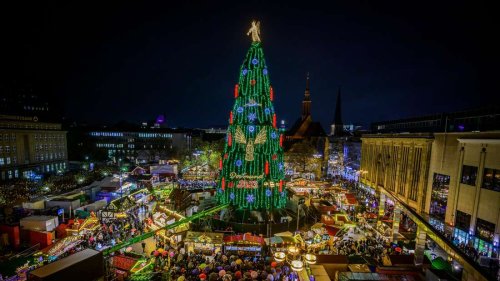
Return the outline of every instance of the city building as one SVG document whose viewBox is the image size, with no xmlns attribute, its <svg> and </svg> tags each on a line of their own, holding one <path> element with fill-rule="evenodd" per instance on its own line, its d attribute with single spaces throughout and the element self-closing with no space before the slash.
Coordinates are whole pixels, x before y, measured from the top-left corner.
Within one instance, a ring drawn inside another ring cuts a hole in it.
<svg viewBox="0 0 500 281">
<path fill-rule="evenodd" d="M 290 129 L 285 132 L 285 140 L 284 144 L 285 154 L 285 170 L 287 176 L 296 177 L 302 177 L 310 179 L 319 178 L 323 176 L 325 168 L 325 155 L 327 155 L 328 141 L 327 135 L 319 122 L 314 122 L 311 115 L 310 79 L 307 74 L 306 83 L 306 87 L 302 104 L 301 115 Z M 282 123 L 283 128 L 286 125 Z"/>
<path fill-rule="evenodd" d="M 498 250 L 500 227 L 500 131 L 492 132 L 434 133 L 434 140 L 432 144 L 432 151 L 427 183 L 428 188 L 426 198 L 426 205 L 425 212 L 429 214 L 433 220 L 434 225 L 439 228 L 443 228 L 447 225 L 454 226 L 454 237 L 460 243 L 472 243 L 476 249 L 491 256 L 492 251 Z"/>
<path fill-rule="evenodd" d="M 334 116 L 334 121 L 332 125 L 331 126 L 331 134 L 329 135 L 336 137 L 341 137 L 345 135 L 344 132 L 344 125 L 342 120 L 341 105 L 341 91 L 339 86 L 336 102 L 336 104 Z"/>
<path fill-rule="evenodd" d="M 356 180 L 359 174 L 360 161 L 361 155 L 361 145 L 360 136 L 356 130 L 360 128 L 353 125 L 345 125 L 342 120 L 341 105 L 341 92 L 339 87 L 337 96 L 333 122 L 331 126 L 331 132 L 329 138 L 329 151 L 327 169 L 327 177 L 342 176 L 345 178 Z"/>
<path fill-rule="evenodd" d="M 498 106 L 496 111 L 488 111 L 484 114 L 485 110 L 467 111 L 468 116 L 464 112 L 445 115 L 445 126 L 432 126 L 434 132 L 369 134 L 362 136 L 360 182 L 363 187 L 371 189 L 379 198 L 379 215 L 383 215 L 383 210 L 387 202 L 397 205 L 401 202 L 433 226 L 436 231 L 449 234 L 453 244 L 471 245 L 479 252 L 489 256 L 497 256 L 499 250 L 500 226 L 500 123 L 494 124 L 488 122 L 498 117 Z M 398 121 L 391 121 L 391 126 L 397 123 L 400 129 L 406 130 L 410 128 L 414 131 L 422 131 L 426 126 L 405 119 Z M 465 126 L 457 129 L 458 121 Z M 477 128 L 491 131 L 478 132 Z M 377 126 L 386 126 L 379 122 Z M 471 131 L 461 132 L 467 128 Z M 471 126 L 475 121 L 477 126 Z M 394 131 L 399 129 L 393 126 Z"/>
<path fill-rule="evenodd" d="M 478 108 L 448 113 L 443 113 L 417 117 L 386 121 L 371 123 L 371 129 L 372 133 L 425 132 L 459 132 L 482 131 L 489 131 L 497 129 L 500 122 L 500 106 L 493 105 L 488 107 Z"/>
<path fill-rule="evenodd" d="M 312 142 L 316 149 L 318 153 L 323 154 L 327 140 L 325 131 L 319 122 L 314 122 L 311 115 L 310 81 L 309 74 L 306 80 L 306 87 L 302 104 L 301 117 L 299 117 L 292 127 L 285 133 L 286 137 L 285 148 L 290 148 L 294 143 L 306 140 Z"/>
<path fill-rule="evenodd" d="M 72 148 L 70 158 L 74 160 L 107 161 L 112 161 L 117 162 L 126 159 L 134 162 L 141 163 L 167 158 L 184 149 L 191 149 L 193 135 L 200 135 L 199 131 L 184 129 L 154 128 L 143 128 L 127 124 L 127 125 L 119 125 L 112 127 L 76 127 L 70 128 L 69 137 L 69 146 Z"/>
<path fill-rule="evenodd" d="M 377 191 L 385 191 L 389 192 L 404 202 L 409 206 L 418 212 L 424 211 L 426 202 L 427 188 L 427 176 L 430 164 L 431 149 L 433 140 L 432 134 L 387 134 L 365 135 L 362 136 L 361 160 L 362 182 Z"/>
<path fill-rule="evenodd" d="M 58 123 L 51 123 L 40 121 L 37 116 L 0 115 L 0 180 L 6 180 L 18 178 L 38 178 L 45 173 L 54 173 L 64 171 L 67 167 L 67 159 L 66 132 L 62 130 L 62 125 Z"/>
</svg>

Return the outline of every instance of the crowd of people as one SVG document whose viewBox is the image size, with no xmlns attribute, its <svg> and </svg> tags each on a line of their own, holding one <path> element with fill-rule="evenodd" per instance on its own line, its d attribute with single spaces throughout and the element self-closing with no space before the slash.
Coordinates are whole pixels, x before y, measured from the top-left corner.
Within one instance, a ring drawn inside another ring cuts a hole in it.
<svg viewBox="0 0 500 281">
<path fill-rule="evenodd" d="M 79 187 L 82 187 L 102 178 L 101 173 L 95 172 L 88 172 L 84 174 L 67 173 L 63 175 L 54 175 L 50 176 L 44 180 L 42 179 L 37 180 L 25 179 L 15 179 L 4 183 L 0 185 L 0 206 L 13 205 L 28 201 L 35 198 L 48 194 L 58 194 L 71 191 Z"/>
<path fill-rule="evenodd" d="M 211 180 L 189 180 L 179 179 L 178 181 L 179 187 L 187 189 L 196 189 L 211 188 L 216 186 L 217 184 L 215 181 Z"/>
<path fill-rule="evenodd" d="M 274 281 L 289 280 L 290 275 L 293 274 L 289 267 L 261 257 L 253 257 L 233 255 L 227 256 L 220 253 L 220 252 L 212 257 L 207 257 L 197 254 L 183 254 L 175 251 L 170 268 L 171 280 L 183 281 L 187 280 L 230 281 L 234 280 L 239 281 L 255 281 L 259 280 Z"/>
</svg>

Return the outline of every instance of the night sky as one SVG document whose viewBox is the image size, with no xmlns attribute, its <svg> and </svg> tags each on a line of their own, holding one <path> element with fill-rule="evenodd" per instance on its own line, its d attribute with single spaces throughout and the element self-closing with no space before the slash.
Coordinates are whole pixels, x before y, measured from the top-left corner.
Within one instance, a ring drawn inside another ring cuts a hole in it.
<svg viewBox="0 0 500 281">
<path fill-rule="evenodd" d="M 187 127 L 226 126 L 229 111 L 233 103 L 233 87 L 238 81 L 238 71 L 252 40 L 246 34 L 252 19 L 261 20 L 261 35 L 272 85 L 275 90 L 275 107 L 279 118 L 292 122 L 299 117 L 304 90 L 306 73 L 310 71 L 313 120 L 320 121 L 326 130 L 333 119 L 337 87 L 342 86 L 344 122 L 366 124 L 372 122 L 470 108 L 499 102 L 498 68 L 499 62 L 498 23 L 493 16 L 494 8 L 479 1 L 413 1 L 343 1 L 327 5 L 312 1 L 297 2 L 245 1 L 235 4 L 212 1 L 195 2 L 185 1 L 178 7 L 168 1 L 153 3 L 115 1 L 111 6 L 110 1 L 48 4 L 13 1 L 15 6 L 0 6 L 2 49 L 1 56 L 2 84 L 17 79 L 34 83 L 36 92 L 49 96 L 64 109 L 63 114 L 70 120 L 94 123 L 111 123 L 123 120 L 138 122 L 154 119 L 157 114 L 165 113 L 168 127 Z"/>
</svg>

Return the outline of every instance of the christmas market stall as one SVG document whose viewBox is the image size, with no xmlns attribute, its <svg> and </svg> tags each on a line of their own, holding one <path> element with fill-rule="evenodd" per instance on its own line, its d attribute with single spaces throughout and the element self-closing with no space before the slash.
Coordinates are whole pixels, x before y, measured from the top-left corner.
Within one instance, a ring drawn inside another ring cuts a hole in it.
<svg viewBox="0 0 500 281">
<path fill-rule="evenodd" d="M 210 256 L 216 253 L 221 252 L 222 246 L 224 242 L 222 233 L 202 232 L 198 232 L 188 231 L 184 240 L 185 246 L 188 253 L 204 254 Z"/>
<path fill-rule="evenodd" d="M 224 238 L 224 253 L 227 255 L 235 254 L 239 255 L 252 256 L 260 256 L 263 248 L 265 244 L 264 238 L 260 236 L 255 236 L 250 233 L 245 233 L 245 234 L 226 236 Z"/>
</svg>

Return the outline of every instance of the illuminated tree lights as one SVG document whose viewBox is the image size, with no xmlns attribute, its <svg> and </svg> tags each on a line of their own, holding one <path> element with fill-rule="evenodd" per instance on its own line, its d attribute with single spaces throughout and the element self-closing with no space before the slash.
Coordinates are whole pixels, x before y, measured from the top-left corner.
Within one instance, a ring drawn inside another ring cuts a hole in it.
<svg viewBox="0 0 500 281">
<path fill-rule="evenodd" d="M 272 102 L 274 95 L 270 82 L 262 47 L 260 41 L 254 41 L 251 46 L 240 69 L 239 83 L 235 85 L 234 91 L 235 103 L 230 113 L 228 131 L 221 166 L 221 171 L 217 191 L 217 197 L 220 204 L 229 203 L 240 209 L 260 209 L 281 208 L 285 207 L 287 198 L 283 180 L 284 176 L 283 162 L 282 135 L 276 128 L 276 116 Z"/>
</svg>

